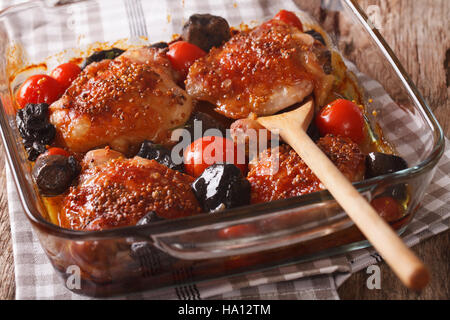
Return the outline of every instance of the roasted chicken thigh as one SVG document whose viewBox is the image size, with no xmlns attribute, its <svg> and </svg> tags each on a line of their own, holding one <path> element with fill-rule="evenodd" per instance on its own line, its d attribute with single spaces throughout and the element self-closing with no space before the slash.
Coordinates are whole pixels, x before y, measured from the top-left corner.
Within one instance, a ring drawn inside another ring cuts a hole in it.
<svg viewBox="0 0 450 320">
<path fill-rule="evenodd" d="M 320 106 L 333 85 L 334 77 L 324 72 L 324 62 L 318 56 L 317 46 L 325 47 L 308 34 L 302 32 L 297 28 L 278 20 L 272 20 L 250 31 L 243 31 L 239 33 L 221 47 L 211 49 L 208 55 L 198 60 L 190 69 L 186 82 L 186 89 L 189 94 L 196 99 L 208 101 L 216 106 L 216 111 L 234 119 L 244 118 L 253 113 L 260 116 L 273 114 L 303 100 L 313 92 Z"/>
<path fill-rule="evenodd" d="M 260 154 L 259 157 L 252 160 L 249 165 L 249 172 L 247 177 L 251 185 L 252 190 L 251 195 L 252 203 L 266 202 L 293 197 L 300 196 L 325 189 L 321 182 L 295 151 L 289 145 L 282 145 L 272 149 L 268 149 Z M 347 138 L 328 135 L 318 140 L 317 144 L 343 174 L 352 182 L 363 180 L 365 171 L 365 157 L 358 145 Z"/>
<path fill-rule="evenodd" d="M 67 90 L 62 98 L 50 105 L 50 120 L 57 130 L 57 142 L 73 152 L 85 152 L 94 148 L 107 145 L 120 152 L 128 152 L 131 147 L 135 147 L 144 140 L 150 140 L 156 143 L 165 144 L 169 143 L 172 129 L 184 124 L 188 120 L 193 108 L 192 101 L 185 91 L 176 85 L 176 76 L 162 50 L 148 47 L 144 47 L 139 49 L 129 50 L 113 60 L 105 60 L 88 65 Z"/>
<path fill-rule="evenodd" d="M 66 228 L 78 230 L 99 230 L 134 225 L 144 216 L 152 210 L 161 218 L 170 219 L 182 217 L 200 213 L 201 209 L 191 189 L 191 184 L 194 178 L 169 168 L 153 160 L 149 160 L 138 157 L 127 159 L 120 154 L 107 148 L 88 152 L 82 162 L 83 170 L 79 178 L 78 185 L 71 188 L 69 194 L 65 197 L 60 217 L 60 225 Z"/>
</svg>

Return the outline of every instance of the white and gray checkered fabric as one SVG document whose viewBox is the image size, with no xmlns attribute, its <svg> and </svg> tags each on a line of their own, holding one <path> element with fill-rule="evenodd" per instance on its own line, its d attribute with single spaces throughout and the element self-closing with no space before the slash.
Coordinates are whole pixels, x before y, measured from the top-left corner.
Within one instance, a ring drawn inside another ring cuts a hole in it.
<svg viewBox="0 0 450 320">
<path fill-rule="evenodd" d="M 95 41 L 113 41 L 121 38 L 145 36 L 153 42 L 168 39 L 174 33 L 179 32 L 185 19 L 195 12 L 211 12 L 224 16 L 233 25 L 270 15 L 282 8 L 296 10 L 294 3 L 287 0 L 273 1 L 259 0 L 226 1 L 200 0 L 167 0 L 163 1 L 143 0 L 98 0 L 85 11 L 82 4 L 79 10 L 66 10 L 70 16 L 51 16 L 52 12 L 42 9 L 42 15 L 30 17 L 28 22 L 35 30 L 40 29 L 37 37 L 27 40 L 27 33 L 19 34 L 23 41 L 33 41 L 33 50 L 29 54 L 30 61 L 38 61 L 74 42 L 82 46 Z M 280 267 L 267 271 L 254 273 L 150 292 L 142 292 L 114 298 L 119 299 L 295 299 L 339 299 L 336 290 L 351 274 L 380 261 L 380 257 L 373 250 L 369 248 L 334 257 L 325 258 L 310 262 Z M 7 179 L 8 199 L 14 254 L 17 299 L 91 299 L 73 293 L 66 289 L 52 267 L 31 229 L 30 224 L 25 216 L 9 169 L 7 169 Z M 423 201 L 421 209 L 402 237 L 408 246 L 412 246 L 434 235 L 448 230 L 450 225 L 450 149 L 448 148 L 438 166 L 436 174 Z M 358 73 L 363 86 L 374 100 L 380 110 L 389 110 L 389 116 L 394 120 L 392 125 L 402 117 L 402 112 L 396 113 L 397 107 L 378 83 Z M 76 32 L 84 36 L 72 39 L 74 32 L 68 32 L 63 28 L 52 29 L 52 25 L 39 23 L 50 19 L 57 25 L 67 20 L 67 28 L 76 28 Z M 123 13 L 123 21 L 112 21 L 107 17 L 114 17 L 114 10 Z M 0 0 L 0 8 L 19 2 L 26 2 L 21 0 L 10 1 Z M 399 150 L 402 155 L 409 154 L 414 158 L 414 154 L 424 150 Z M 48 5 L 54 5 L 61 1 L 49 0 Z M 146 16 L 144 12 L 154 13 Z M 386 137 L 393 140 L 398 137 Z M 414 133 L 414 128 L 407 133 Z"/>
</svg>

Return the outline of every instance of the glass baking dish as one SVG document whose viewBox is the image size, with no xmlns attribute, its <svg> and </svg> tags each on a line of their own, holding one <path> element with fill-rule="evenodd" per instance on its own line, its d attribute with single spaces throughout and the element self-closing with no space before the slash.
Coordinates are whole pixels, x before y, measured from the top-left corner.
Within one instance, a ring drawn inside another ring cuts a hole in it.
<svg viewBox="0 0 450 320">
<path fill-rule="evenodd" d="M 373 198 L 396 186 L 407 187 L 409 198 L 404 204 L 406 215 L 390 224 L 400 233 L 407 227 L 419 205 L 444 149 L 443 132 L 432 112 L 378 31 L 372 28 L 365 15 L 355 0 L 332 0 L 271 1 L 263 7 L 254 6 L 254 1 L 217 1 L 213 3 L 197 1 L 116 1 L 83 1 L 51 7 L 40 1 L 32 1 L 0 11 L 0 91 L 1 99 L 0 118 L 1 132 L 7 156 L 25 213 L 50 260 L 64 281 L 69 275 L 68 268 L 74 265 L 80 267 L 82 278 L 80 289 L 70 289 L 77 293 L 93 296 L 109 296 L 132 291 L 151 290 L 215 278 L 333 255 L 369 245 L 353 224 L 327 191 L 320 192 L 280 201 L 238 208 L 219 215 L 201 215 L 177 220 L 157 222 L 151 225 L 92 232 L 85 232 L 63 229 L 49 222 L 46 212 L 31 177 L 29 164 L 15 124 L 15 114 L 11 94 L 16 86 L 29 74 L 81 55 L 86 56 L 93 43 L 123 44 L 119 39 L 127 39 L 127 46 L 167 40 L 180 31 L 184 21 L 193 13 L 206 12 L 221 15 L 234 27 L 243 22 L 256 23 L 276 14 L 282 8 L 298 13 L 306 25 L 320 24 L 329 36 L 329 40 L 364 81 L 363 89 L 368 118 L 374 128 L 381 129 L 384 137 L 409 164 L 409 169 L 356 183 L 355 187 L 369 199 Z M 234 227 L 244 231 L 230 236 L 224 236 L 223 229 Z M 36 68 L 23 71 L 24 66 L 34 64 Z M 133 16 L 135 20 L 125 19 L 125 13 Z"/>
</svg>

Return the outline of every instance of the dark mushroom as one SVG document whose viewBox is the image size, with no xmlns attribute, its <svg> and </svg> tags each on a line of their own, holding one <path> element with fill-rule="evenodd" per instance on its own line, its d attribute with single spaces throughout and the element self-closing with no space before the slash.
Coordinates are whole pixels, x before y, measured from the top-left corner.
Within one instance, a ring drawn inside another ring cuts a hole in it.
<svg viewBox="0 0 450 320">
<path fill-rule="evenodd" d="M 23 142 L 28 155 L 28 160 L 33 161 L 35 161 L 38 157 L 40 155 L 46 152 L 48 150 L 47 149 L 46 145 L 39 142 L 23 139 Z"/>
<path fill-rule="evenodd" d="M 165 42 L 159 42 L 152 44 L 148 47 L 152 48 L 163 49 L 168 48 L 168 44 Z"/>
<path fill-rule="evenodd" d="M 205 212 L 215 212 L 250 204 L 250 184 L 247 179 L 243 176 L 241 170 L 233 164 L 214 164 L 206 169 L 201 176 L 196 179 L 192 185 L 193 190 L 199 202 L 202 206 Z"/>
<path fill-rule="evenodd" d="M 319 61 L 319 62 L 323 67 L 324 72 L 327 74 L 331 74 L 332 70 L 332 56 L 331 52 L 327 49 L 326 43 L 323 37 L 318 31 L 314 30 L 310 30 L 305 32 L 305 33 L 310 35 L 316 40 L 313 47 L 313 50 L 317 57 Z"/>
<path fill-rule="evenodd" d="M 114 59 L 119 56 L 126 51 L 123 50 L 118 48 L 111 48 L 113 49 L 98 51 L 94 53 L 87 58 L 86 58 L 81 67 L 83 69 L 93 62 L 98 62 L 107 59 L 111 60 Z"/>
<path fill-rule="evenodd" d="M 188 22 L 183 26 L 182 39 L 195 45 L 207 52 L 213 47 L 220 47 L 225 42 L 229 40 L 231 36 L 230 28 L 228 23 L 224 18 L 208 14 L 194 14 L 189 18 Z"/>
<path fill-rule="evenodd" d="M 404 159 L 398 156 L 376 152 L 371 152 L 366 158 L 366 178 L 371 178 L 403 170 L 409 167 Z"/>
<path fill-rule="evenodd" d="M 371 178 L 395 172 L 403 170 L 408 168 L 407 162 L 402 158 L 398 156 L 376 152 L 374 152 L 369 154 L 366 158 L 366 178 Z M 407 197 L 407 188 L 405 184 L 399 184 L 394 186 L 389 187 L 383 194 L 385 196 L 390 196 L 396 199 L 401 200 L 405 200 Z"/>
<path fill-rule="evenodd" d="M 312 30 L 305 31 L 305 33 L 310 35 L 316 40 L 320 42 L 321 42 L 325 47 L 326 43 L 322 35 L 317 31 L 312 29 Z"/>
<path fill-rule="evenodd" d="M 226 136 L 226 129 L 224 125 L 213 117 L 203 112 L 195 111 L 190 118 L 186 123 L 184 127 L 189 133 L 190 135 L 191 142 L 203 137 L 207 134 L 209 136 L 218 136 L 222 137 Z"/>
<path fill-rule="evenodd" d="M 56 129 L 49 121 L 49 116 L 48 111 L 49 105 L 45 103 L 34 104 L 28 103 L 25 108 L 18 110 L 16 117 L 16 123 L 20 134 L 23 139 L 24 146 L 27 151 L 29 160 L 32 161 L 36 160 L 38 156 L 46 151 L 46 145 L 50 144 L 55 139 Z"/>
<path fill-rule="evenodd" d="M 168 149 L 161 145 L 153 143 L 152 141 L 144 141 L 142 144 L 137 156 L 150 160 L 154 160 L 168 167 L 168 168 L 182 172 L 184 172 L 184 167 L 183 163 L 175 163 L 172 158 L 171 154 L 171 150 Z"/>
<path fill-rule="evenodd" d="M 76 159 L 72 156 L 68 157 L 61 155 L 56 155 L 42 154 L 37 159 L 32 171 L 32 175 L 40 191 L 45 195 L 49 196 L 62 194 L 69 188 L 73 181 L 78 175 L 80 171 L 80 167 Z"/>
</svg>

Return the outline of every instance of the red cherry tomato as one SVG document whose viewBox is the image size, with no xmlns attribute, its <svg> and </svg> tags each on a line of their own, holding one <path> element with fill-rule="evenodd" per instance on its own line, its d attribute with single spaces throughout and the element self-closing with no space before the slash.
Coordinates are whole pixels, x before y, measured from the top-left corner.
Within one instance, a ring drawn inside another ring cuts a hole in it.
<svg viewBox="0 0 450 320">
<path fill-rule="evenodd" d="M 364 141 L 365 137 L 365 123 L 362 111 L 356 104 L 348 100 L 342 99 L 338 99 L 322 109 L 316 118 L 316 123 L 321 135 L 331 134 L 344 136 L 349 138 L 356 143 L 360 143 Z"/>
<path fill-rule="evenodd" d="M 54 148 L 49 148 L 46 153 L 49 155 L 60 155 L 68 157 L 70 156 L 70 153 L 67 151 L 61 148 L 53 147 Z"/>
<path fill-rule="evenodd" d="M 302 23 L 296 14 L 290 11 L 285 10 L 281 10 L 277 15 L 275 15 L 274 19 L 279 20 L 285 22 L 285 23 L 298 28 L 299 30 L 303 32 L 303 27 Z"/>
<path fill-rule="evenodd" d="M 206 168 L 216 163 L 231 163 L 237 166 L 242 172 L 244 176 L 246 174 L 247 166 L 245 163 L 245 150 L 238 154 L 238 148 L 232 140 L 220 137 L 208 136 L 199 139 L 193 142 L 184 152 L 184 159 L 185 169 L 188 174 L 194 177 L 200 176 Z"/>
<path fill-rule="evenodd" d="M 64 92 L 64 89 L 58 81 L 51 77 L 47 75 L 35 75 L 30 77 L 21 85 L 16 94 L 16 101 L 20 108 L 24 108 L 28 103 L 45 103 L 50 104 L 60 98 Z"/>
<path fill-rule="evenodd" d="M 397 220 L 401 218 L 402 216 L 402 212 L 401 208 L 397 202 L 396 200 L 391 197 L 382 197 L 372 200 L 371 204 L 373 207 L 383 219 L 389 222 Z"/>
<path fill-rule="evenodd" d="M 51 73 L 51 77 L 55 79 L 62 85 L 64 89 L 67 89 L 76 78 L 82 70 L 79 66 L 73 63 L 64 63 L 55 68 Z"/>
<path fill-rule="evenodd" d="M 187 75 L 190 67 L 196 60 L 206 55 L 205 51 L 195 45 L 185 41 L 178 41 L 169 45 L 169 49 L 167 53 L 167 56 L 171 63 L 174 69 L 177 70 L 184 78 Z"/>
</svg>

